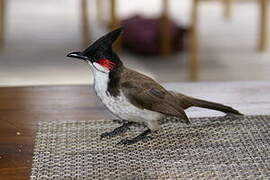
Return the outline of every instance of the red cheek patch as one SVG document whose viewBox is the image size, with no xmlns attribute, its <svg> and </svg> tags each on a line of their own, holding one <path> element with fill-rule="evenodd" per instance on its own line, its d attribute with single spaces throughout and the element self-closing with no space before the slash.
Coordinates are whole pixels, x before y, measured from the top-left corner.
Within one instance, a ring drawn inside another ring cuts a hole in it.
<svg viewBox="0 0 270 180">
<path fill-rule="evenodd" d="M 112 70 L 114 67 L 115 65 L 116 64 L 107 59 L 100 59 L 98 62 L 100 65 L 108 69 L 108 70 Z"/>
</svg>

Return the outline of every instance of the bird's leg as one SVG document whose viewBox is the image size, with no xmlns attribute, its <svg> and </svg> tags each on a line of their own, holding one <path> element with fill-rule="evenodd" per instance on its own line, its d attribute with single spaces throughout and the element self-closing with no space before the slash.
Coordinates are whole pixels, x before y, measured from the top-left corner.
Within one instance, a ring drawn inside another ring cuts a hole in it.
<svg viewBox="0 0 270 180">
<path fill-rule="evenodd" d="M 119 142 L 116 144 L 121 145 L 129 145 L 134 144 L 138 142 L 147 138 L 148 138 L 152 139 L 151 138 L 150 136 L 146 136 L 152 132 L 150 131 L 152 130 L 148 129 L 142 133 L 134 138 L 132 139 L 123 139 Z"/>
<path fill-rule="evenodd" d="M 110 132 L 106 132 L 101 134 L 101 139 L 107 137 L 112 137 L 125 133 L 128 129 L 129 131 L 129 127 L 134 123 L 132 122 L 126 122 L 124 123 L 123 124 L 123 125 L 114 129 L 114 130 Z"/>
</svg>

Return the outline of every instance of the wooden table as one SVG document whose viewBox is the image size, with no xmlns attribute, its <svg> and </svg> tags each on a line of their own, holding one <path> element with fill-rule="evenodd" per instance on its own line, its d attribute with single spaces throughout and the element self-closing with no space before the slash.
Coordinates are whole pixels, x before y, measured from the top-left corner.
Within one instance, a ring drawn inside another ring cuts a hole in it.
<svg viewBox="0 0 270 180">
<path fill-rule="evenodd" d="M 40 86 L 38 87 L 14 87 L 0 88 L 0 179 L 3 180 L 11 180 L 16 179 L 20 180 L 29 179 L 30 173 L 35 134 L 37 127 L 37 123 L 47 121 L 79 120 L 110 118 L 109 114 L 100 103 L 96 97 L 92 89 L 88 86 Z M 245 114 L 270 114 L 270 82 L 237 82 L 235 83 L 168 83 L 163 85 L 169 89 L 185 93 L 197 97 L 228 104 L 238 109 Z M 187 111 L 188 116 L 204 116 L 221 115 L 221 113 L 213 111 L 196 108 L 192 108 Z"/>
</svg>

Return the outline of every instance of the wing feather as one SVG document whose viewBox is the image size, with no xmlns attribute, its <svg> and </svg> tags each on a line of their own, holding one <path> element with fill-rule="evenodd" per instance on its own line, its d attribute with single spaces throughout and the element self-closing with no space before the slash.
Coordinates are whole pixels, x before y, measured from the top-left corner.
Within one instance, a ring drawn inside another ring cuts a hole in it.
<svg viewBox="0 0 270 180">
<path fill-rule="evenodd" d="M 189 123 L 188 118 L 184 111 L 184 110 L 177 101 L 177 99 L 168 91 L 160 85 L 153 80 L 152 79 L 138 73 L 137 75 L 136 73 L 136 78 L 127 78 L 123 80 L 121 84 L 121 88 L 125 96 L 129 99 L 131 103 L 139 108 L 143 109 L 147 109 L 153 111 L 159 112 L 166 115 L 171 116 L 173 116 L 185 119 L 187 123 L 188 121 Z M 133 76 L 134 77 L 134 73 Z"/>
</svg>

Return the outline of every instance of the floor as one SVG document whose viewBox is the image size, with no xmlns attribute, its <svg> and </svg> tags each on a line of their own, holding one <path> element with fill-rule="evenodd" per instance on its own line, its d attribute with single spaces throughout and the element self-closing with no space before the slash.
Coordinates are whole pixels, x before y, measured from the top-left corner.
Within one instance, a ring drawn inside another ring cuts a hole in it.
<svg viewBox="0 0 270 180">
<path fill-rule="evenodd" d="M 0 86 L 13 86 L 36 85 L 59 84 L 88 84 L 93 82 L 91 73 L 86 65 L 80 62 L 74 61 L 65 57 L 68 52 L 82 49 L 81 41 L 79 1 L 71 0 L 60 0 L 56 1 L 52 0 L 8 0 L 6 16 L 7 20 L 6 27 L 6 41 L 4 49 L 0 52 Z M 236 2 L 233 7 L 233 15 L 231 19 L 225 19 L 222 15 L 222 5 L 218 2 L 207 2 L 201 4 L 200 11 L 200 66 L 199 81 L 227 81 L 270 80 L 270 53 L 269 49 L 263 53 L 257 52 L 258 24 L 258 5 L 253 1 L 246 2 Z M 145 57 L 132 54 L 123 51 L 120 56 L 126 65 L 139 71 L 147 74 L 154 78 L 160 82 L 172 82 L 189 81 L 188 60 L 188 54 L 181 53 L 166 57 Z M 160 2 L 156 0 L 139 0 L 133 1 L 119 0 L 119 16 L 126 17 L 136 13 L 142 13 L 148 16 L 157 16 L 160 10 Z M 171 16 L 178 24 L 189 24 L 190 5 L 190 0 L 171 0 Z M 90 23 L 92 39 L 95 39 L 106 32 L 104 25 L 98 24 L 96 18 L 95 1 L 89 1 Z"/>
</svg>

